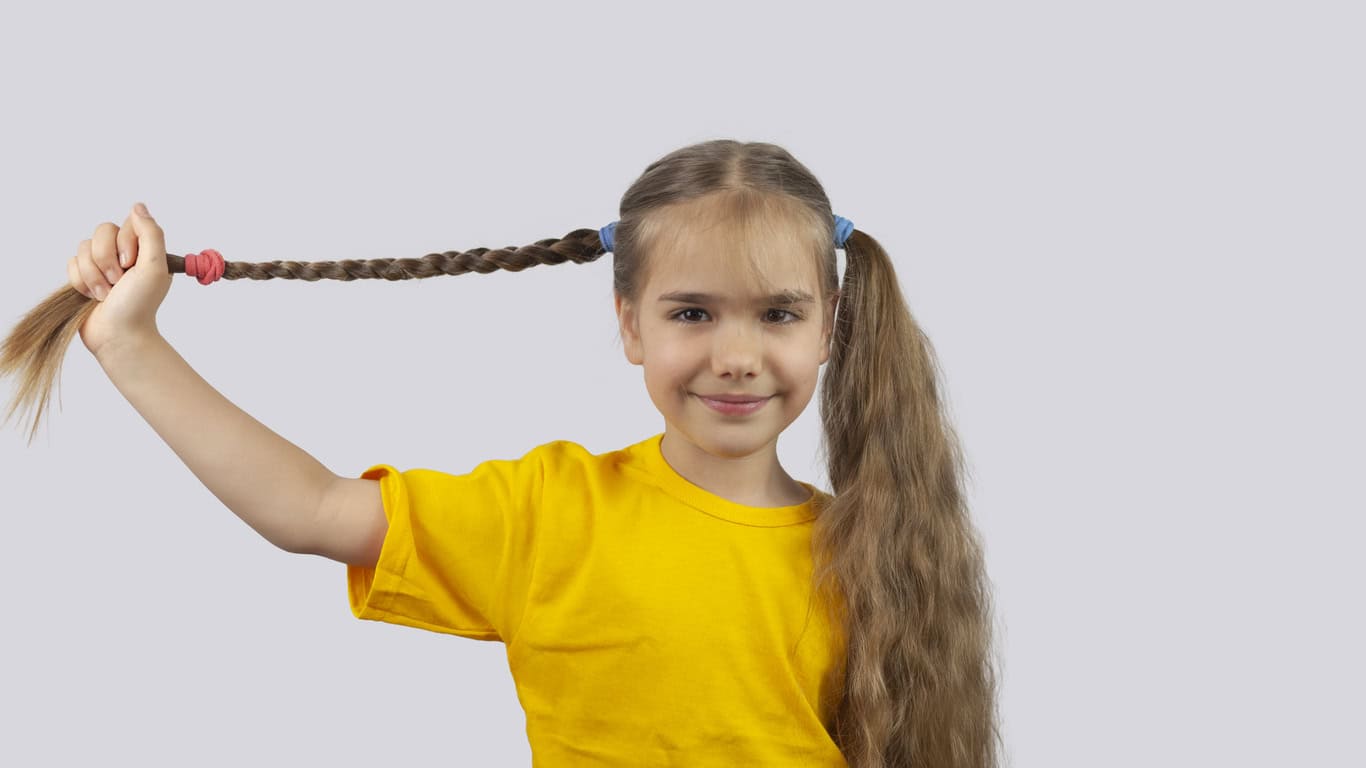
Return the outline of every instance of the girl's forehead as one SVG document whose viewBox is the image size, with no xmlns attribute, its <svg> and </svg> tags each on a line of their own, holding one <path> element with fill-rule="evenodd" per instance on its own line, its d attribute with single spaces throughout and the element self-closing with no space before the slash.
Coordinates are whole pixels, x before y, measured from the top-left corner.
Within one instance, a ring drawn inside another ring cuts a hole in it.
<svg viewBox="0 0 1366 768">
<path fill-rule="evenodd" d="M 785 290 L 802 291 L 814 294 L 817 288 L 816 266 L 809 245 L 794 236 L 778 237 L 770 240 L 741 242 L 721 236 L 679 237 L 664 247 L 656 248 L 649 256 L 649 298 L 656 298 L 661 292 L 682 290 L 706 293 L 717 296 L 749 297 L 764 296 Z"/>
<path fill-rule="evenodd" d="M 785 291 L 805 292 L 814 295 L 817 289 L 815 270 L 809 255 L 801 253 L 776 253 L 754 254 L 723 251 L 709 251 L 692 254 L 663 254 L 651 264 L 648 289 L 650 299 L 656 299 L 661 293 L 678 291 L 704 293 L 717 298 L 758 298 Z"/>
</svg>

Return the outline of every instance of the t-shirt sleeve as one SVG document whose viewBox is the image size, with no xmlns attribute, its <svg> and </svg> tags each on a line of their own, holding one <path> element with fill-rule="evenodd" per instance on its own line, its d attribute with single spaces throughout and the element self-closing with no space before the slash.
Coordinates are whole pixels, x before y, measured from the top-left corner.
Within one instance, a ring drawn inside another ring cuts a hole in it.
<svg viewBox="0 0 1366 768">
<path fill-rule="evenodd" d="M 400 471 L 387 464 L 376 464 L 361 474 L 361 478 L 378 480 L 388 529 L 375 567 L 346 565 L 350 608 L 356 618 L 388 622 L 476 639 L 504 641 L 515 633 L 525 607 L 534 550 L 534 523 L 545 475 L 539 450 L 532 450 L 518 460 L 487 460 L 461 476 L 428 469 Z"/>
</svg>

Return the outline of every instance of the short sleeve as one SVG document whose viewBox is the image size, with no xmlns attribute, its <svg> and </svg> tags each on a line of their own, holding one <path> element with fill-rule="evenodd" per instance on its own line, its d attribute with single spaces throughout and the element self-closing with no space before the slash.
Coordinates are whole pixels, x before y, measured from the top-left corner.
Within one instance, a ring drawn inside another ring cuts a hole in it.
<svg viewBox="0 0 1366 768">
<path fill-rule="evenodd" d="M 514 634 L 525 607 L 534 550 L 534 523 L 544 481 L 540 450 L 532 450 L 520 459 L 484 461 L 467 474 L 454 475 L 428 469 L 412 469 L 401 472 L 386 464 L 376 464 L 361 474 L 362 479 L 378 479 L 388 529 L 375 567 L 346 565 L 350 607 L 355 618 L 388 622 L 476 639 L 504 641 Z"/>
</svg>

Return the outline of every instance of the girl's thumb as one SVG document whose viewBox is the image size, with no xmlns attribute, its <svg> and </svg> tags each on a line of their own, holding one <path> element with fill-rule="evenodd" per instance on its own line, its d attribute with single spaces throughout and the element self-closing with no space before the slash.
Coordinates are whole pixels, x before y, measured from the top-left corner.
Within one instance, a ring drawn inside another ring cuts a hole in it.
<svg viewBox="0 0 1366 768">
<path fill-rule="evenodd" d="M 162 229 L 151 216 L 146 206 L 139 201 L 133 207 L 132 225 L 138 239 L 138 262 L 142 263 L 143 259 L 149 259 L 159 262 L 164 269 L 166 263 L 164 233 Z"/>
</svg>

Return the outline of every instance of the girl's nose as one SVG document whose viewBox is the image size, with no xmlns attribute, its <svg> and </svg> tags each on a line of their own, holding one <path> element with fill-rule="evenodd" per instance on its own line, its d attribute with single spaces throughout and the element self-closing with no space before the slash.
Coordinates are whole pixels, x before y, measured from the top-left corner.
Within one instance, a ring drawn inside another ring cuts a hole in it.
<svg viewBox="0 0 1366 768">
<path fill-rule="evenodd" d="M 762 372 L 763 348 L 763 334 L 758 330 L 735 326 L 720 328 L 715 340 L 713 352 L 713 372 L 719 376 L 728 374 L 737 379 L 752 375 L 757 375 Z"/>
</svg>

